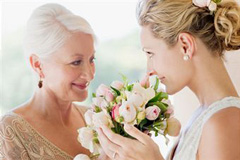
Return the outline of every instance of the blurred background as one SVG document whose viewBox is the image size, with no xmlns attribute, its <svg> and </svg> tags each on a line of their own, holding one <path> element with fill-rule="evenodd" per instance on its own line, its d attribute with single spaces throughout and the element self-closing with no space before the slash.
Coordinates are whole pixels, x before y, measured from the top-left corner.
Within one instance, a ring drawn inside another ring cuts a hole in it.
<svg viewBox="0 0 240 160">
<path fill-rule="evenodd" d="M 49 2 L 58 3 L 66 7 L 74 13 L 83 17 L 90 23 L 98 38 L 98 44 L 96 50 L 96 76 L 89 89 L 89 98 L 82 104 L 89 105 L 91 101 L 91 93 L 96 90 L 97 86 L 103 83 L 108 85 L 114 80 L 121 80 L 120 73 L 126 75 L 130 81 L 135 81 L 143 77 L 146 70 L 146 61 L 145 56 L 141 50 L 139 35 L 140 28 L 137 23 L 135 13 L 137 0 L 80 0 L 76 1 L 68 0 L 50 0 L 46 1 L 36 0 L 22 0 L 14 1 L 8 0 L 0 2 L 0 29 L 1 33 L 0 44 L 0 50 L 1 54 L 0 59 L 0 115 L 4 114 L 24 102 L 31 97 L 34 90 L 37 86 L 37 82 L 33 80 L 33 76 L 31 70 L 27 65 L 27 61 L 24 57 L 22 45 L 23 41 L 24 27 L 33 10 L 39 6 Z M 175 115 L 181 122 L 183 126 L 186 123 L 192 113 L 199 105 L 198 101 L 191 91 L 185 88 L 171 98 L 175 107 Z M 230 52 L 226 54 L 226 66 L 234 84 L 240 95 L 240 51 Z M 159 144 L 164 156 L 169 148 L 166 146 L 162 137 L 153 138 Z"/>
</svg>

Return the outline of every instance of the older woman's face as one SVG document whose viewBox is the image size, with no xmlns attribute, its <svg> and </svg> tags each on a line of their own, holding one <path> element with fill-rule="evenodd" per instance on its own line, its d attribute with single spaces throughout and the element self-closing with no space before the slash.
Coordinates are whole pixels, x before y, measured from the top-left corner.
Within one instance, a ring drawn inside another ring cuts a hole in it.
<svg viewBox="0 0 240 160">
<path fill-rule="evenodd" d="M 44 77 L 43 83 L 44 87 L 48 92 L 53 94 L 58 98 L 64 101 L 82 101 L 86 99 L 88 94 L 87 88 L 89 84 L 94 77 L 95 72 L 94 55 L 95 52 L 94 47 L 94 41 L 91 35 L 83 33 L 74 33 L 66 42 L 61 48 L 47 58 L 44 59 L 42 64 Z"/>
</svg>

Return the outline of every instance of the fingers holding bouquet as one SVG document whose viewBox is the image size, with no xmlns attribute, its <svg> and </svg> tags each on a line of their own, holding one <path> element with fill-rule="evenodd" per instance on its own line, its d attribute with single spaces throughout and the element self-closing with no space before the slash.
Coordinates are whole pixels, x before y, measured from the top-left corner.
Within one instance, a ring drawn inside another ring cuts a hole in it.
<svg viewBox="0 0 240 160">
<path fill-rule="evenodd" d="M 149 74 L 142 81 L 134 83 L 128 83 L 127 77 L 123 76 L 123 82 L 119 81 L 114 81 L 109 87 L 103 84 L 98 87 L 97 91 L 93 95 L 93 104 L 91 109 L 86 112 L 85 119 L 88 127 L 80 128 L 79 131 L 79 141 L 83 146 L 91 151 L 93 157 L 97 157 L 101 148 L 111 159 L 152 159 L 161 159 L 161 155 L 158 147 L 146 133 L 152 132 L 155 136 L 162 135 L 166 138 L 166 144 L 168 141 L 167 135 L 174 136 L 178 135 L 180 128 L 180 124 L 178 120 L 173 117 L 173 109 L 167 94 L 160 87 L 159 79 L 156 78 L 155 83 L 151 85 L 149 81 Z"/>
</svg>

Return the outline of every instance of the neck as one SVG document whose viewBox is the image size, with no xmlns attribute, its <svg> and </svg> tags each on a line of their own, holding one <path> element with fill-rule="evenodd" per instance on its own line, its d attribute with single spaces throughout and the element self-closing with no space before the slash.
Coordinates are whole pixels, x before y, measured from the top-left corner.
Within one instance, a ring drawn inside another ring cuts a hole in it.
<svg viewBox="0 0 240 160">
<path fill-rule="evenodd" d="M 72 102 L 68 101 L 63 101 L 58 99 L 53 92 L 49 91 L 44 88 L 40 88 L 42 89 L 37 89 L 33 96 L 28 103 L 31 109 L 36 113 L 45 119 L 49 121 L 57 121 L 58 123 L 67 124 L 68 124 L 70 119 L 73 108 L 72 106 Z"/>
<path fill-rule="evenodd" d="M 196 68 L 196 71 L 194 77 L 195 77 L 190 83 L 188 87 L 193 91 L 198 98 L 199 101 L 202 106 L 208 106 L 214 102 L 219 100 L 225 97 L 234 96 L 234 97 L 238 97 L 237 91 L 236 91 L 232 82 L 228 74 L 223 62 L 221 58 L 209 58 L 209 60 L 204 60 L 207 61 L 212 61 L 210 62 L 205 62 L 206 64 L 199 65 L 200 67 L 201 68 Z M 203 62 L 205 61 L 200 61 Z"/>
</svg>

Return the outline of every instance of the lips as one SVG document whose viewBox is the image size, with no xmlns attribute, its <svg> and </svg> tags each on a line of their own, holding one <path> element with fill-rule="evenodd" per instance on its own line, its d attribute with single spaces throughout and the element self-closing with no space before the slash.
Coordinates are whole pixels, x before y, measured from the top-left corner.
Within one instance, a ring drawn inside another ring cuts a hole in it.
<svg viewBox="0 0 240 160">
<path fill-rule="evenodd" d="M 71 84 L 81 90 L 84 90 L 88 87 L 89 83 L 87 82 L 83 83 L 73 83 Z"/>
</svg>

